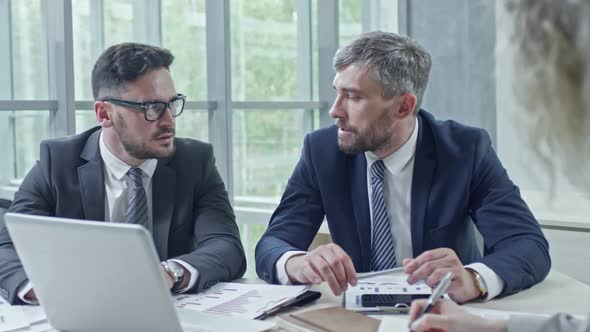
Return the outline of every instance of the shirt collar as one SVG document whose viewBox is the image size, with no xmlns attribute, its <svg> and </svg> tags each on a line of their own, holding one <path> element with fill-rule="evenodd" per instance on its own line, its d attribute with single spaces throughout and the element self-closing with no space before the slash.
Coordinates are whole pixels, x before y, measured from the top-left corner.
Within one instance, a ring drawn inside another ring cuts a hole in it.
<svg viewBox="0 0 590 332">
<path fill-rule="evenodd" d="M 100 153 L 104 162 L 105 166 L 115 177 L 117 180 L 122 181 L 124 177 L 132 166 L 129 165 L 118 158 L 109 150 L 104 141 L 103 133 L 101 130 L 99 142 Z M 140 165 L 136 167 L 140 168 L 146 175 L 151 178 L 155 171 L 157 164 L 157 159 L 147 159 Z"/>
<path fill-rule="evenodd" d="M 392 174 L 396 175 L 400 173 L 414 156 L 416 148 L 419 127 L 419 123 L 418 119 L 416 119 L 414 128 L 412 133 L 406 142 L 397 150 L 392 153 L 388 156 L 383 159 L 383 161 L 386 167 Z M 365 154 L 369 168 L 373 162 L 379 160 L 379 157 L 370 151 L 366 151 Z"/>
</svg>

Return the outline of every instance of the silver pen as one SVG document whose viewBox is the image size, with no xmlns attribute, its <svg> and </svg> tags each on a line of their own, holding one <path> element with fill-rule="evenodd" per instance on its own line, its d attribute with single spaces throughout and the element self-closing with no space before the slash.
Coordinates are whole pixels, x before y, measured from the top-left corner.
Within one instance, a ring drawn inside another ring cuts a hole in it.
<svg viewBox="0 0 590 332">
<path fill-rule="evenodd" d="M 357 273 L 357 279 L 359 280 L 366 279 L 378 276 L 396 273 L 397 272 L 402 272 L 404 271 L 404 267 L 397 267 L 399 268 L 394 268 L 385 270 L 368 272 L 362 273 Z"/>
<path fill-rule="evenodd" d="M 418 319 L 431 310 L 435 304 L 446 292 L 452 280 L 453 276 L 452 272 L 447 272 L 443 277 L 436 287 L 433 291 L 430 297 L 428 298 L 427 305 L 423 307 L 421 312 L 416 319 Z"/>
</svg>

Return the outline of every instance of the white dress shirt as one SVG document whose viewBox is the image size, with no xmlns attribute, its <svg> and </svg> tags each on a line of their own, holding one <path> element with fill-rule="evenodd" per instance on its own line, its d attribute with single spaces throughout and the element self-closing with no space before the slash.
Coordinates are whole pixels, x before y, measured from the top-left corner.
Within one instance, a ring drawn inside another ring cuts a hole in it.
<svg viewBox="0 0 590 332">
<path fill-rule="evenodd" d="M 128 177 L 127 173 L 132 166 L 129 165 L 118 158 L 107 148 L 101 131 L 99 142 L 100 153 L 104 163 L 105 199 L 105 222 L 126 222 L 126 217 L 129 199 L 133 185 L 132 180 Z M 147 227 L 151 234 L 153 230 L 152 199 L 152 178 L 157 166 L 157 159 L 147 159 L 140 166 L 136 166 L 142 170 L 142 180 L 147 199 L 148 213 L 148 223 Z M 178 291 L 181 293 L 186 291 L 194 286 L 200 273 L 191 265 L 181 260 L 170 259 L 182 265 L 190 274 L 190 279 L 187 287 Z M 24 295 L 34 286 L 29 282 L 18 292 L 19 299 L 31 304 L 31 302 L 24 299 Z"/>
<path fill-rule="evenodd" d="M 416 125 L 409 139 L 397 150 L 382 160 L 387 168 L 384 174 L 384 196 L 388 213 L 395 249 L 397 266 L 402 266 L 403 259 L 413 257 L 411 233 L 411 195 L 416 146 L 420 122 L 416 121 Z M 500 294 L 504 286 L 503 280 L 492 270 L 483 263 L 474 263 L 466 266 L 480 274 L 488 289 L 486 301 Z M 289 251 L 282 255 L 276 263 L 277 276 L 280 283 L 285 284 L 290 283 L 286 270 L 286 261 L 292 256 L 305 253 L 305 251 Z M 364 152 L 367 160 L 367 184 L 371 223 L 371 233 L 373 225 L 372 200 L 372 189 L 370 171 L 372 164 L 379 159 L 373 152 Z"/>
</svg>

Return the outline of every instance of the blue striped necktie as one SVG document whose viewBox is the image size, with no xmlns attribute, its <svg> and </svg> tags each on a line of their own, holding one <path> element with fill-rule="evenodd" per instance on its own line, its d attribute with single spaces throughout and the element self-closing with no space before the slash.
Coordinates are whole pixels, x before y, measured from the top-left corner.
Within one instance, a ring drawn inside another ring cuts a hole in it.
<svg viewBox="0 0 590 332">
<path fill-rule="evenodd" d="M 148 212 L 147 199 L 142 180 L 142 169 L 133 166 L 127 173 L 128 176 L 133 184 L 133 187 L 129 196 L 129 202 L 127 212 L 127 223 L 143 225 L 141 226 L 148 227 Z"/>
<path fill-rule="evenodd" d="M 396 257 L 394 247 L 392 232 L 384 197 L 384 178 L 385 166 L 382 160 L 377 160 L 372 164 L 371 169 L 372 200 L 373 232 L 372 237 L 371 260 L 371 271 L 379 271 L 396 267 Z"/>
</svg>

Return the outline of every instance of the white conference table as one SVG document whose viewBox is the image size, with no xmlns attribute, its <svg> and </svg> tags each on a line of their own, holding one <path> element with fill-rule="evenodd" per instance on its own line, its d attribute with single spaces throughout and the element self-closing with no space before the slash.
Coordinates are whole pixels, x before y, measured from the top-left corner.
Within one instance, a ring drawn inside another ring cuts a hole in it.
<svg viewBox="0 0 590 332">
<path fill-rule="evenodd" d="M 587 316 L 590 312 L 590 286 L 555 270 L 551 270 L 547 278 L 539 284 L 533 287 L 510 296 L 485 302 L 468 304 L 465 306 L 474 308 L 499 310 L 517 313 L 546 314 L 553 314 L 559 312 L 566 312 L 575 315 Z"/>
<path fill-rule="evenodd" d="M 550 315 L 559 312 L 566 312 L 574 315 L 587 316 L 590 312 L 590 286 L 553 269 L 546 279 L 541 283 L 531 288 L 504 298 L 499 298 L 486 302 L 475 302 L 464 305 L 470 308 L 489 310 L 499 310 L 513 313 Z M 320 309 L 324 307 L 341 306 L 343 297 L 333 295 L 326 283 L 318 286 L 312 286 L 312 290 L 321 291 L 322 297 L 315 302 L 302 307 L 289 309 L 280 313 L 290 313 L 302 310 Z M 265 283 L 260 279 L 252 278 L 238 280 L 238 282 L 251 283 Z M 279 327 L 275 327 L 271 331 L 286 331 Z M 376 315 L 375 318 L 382 318 L 384 315 Z M 268 319 L 273 321 L 272 317 Z"/>
<path fill-rule="evenodd" d="M 566 312 L 575 315 L 587 316 L 590 312 L 590 286 L 555 270 L 552 270 L 544 281 L 533 287 L 515 294 L 506 297 L 494 299 L 486 302 L 476 302 L 465 304 L 466 307 L 478 309 L 507 311 L 513 313 L 549 315 L 559 312 Z M 342 301 L 342 296 L 337 296 L 333 295 L 325 283 L 318 286 L 313 286 L 311 290 L 322 291 L 322 297 L 314 303 L 297 310 L 306 310 L 324 307 L 341 305 Z M 252 279 L 245 282 L 255 282 Z M 293 308 L 292 312 L 297 311 Z"/>
</svg>

